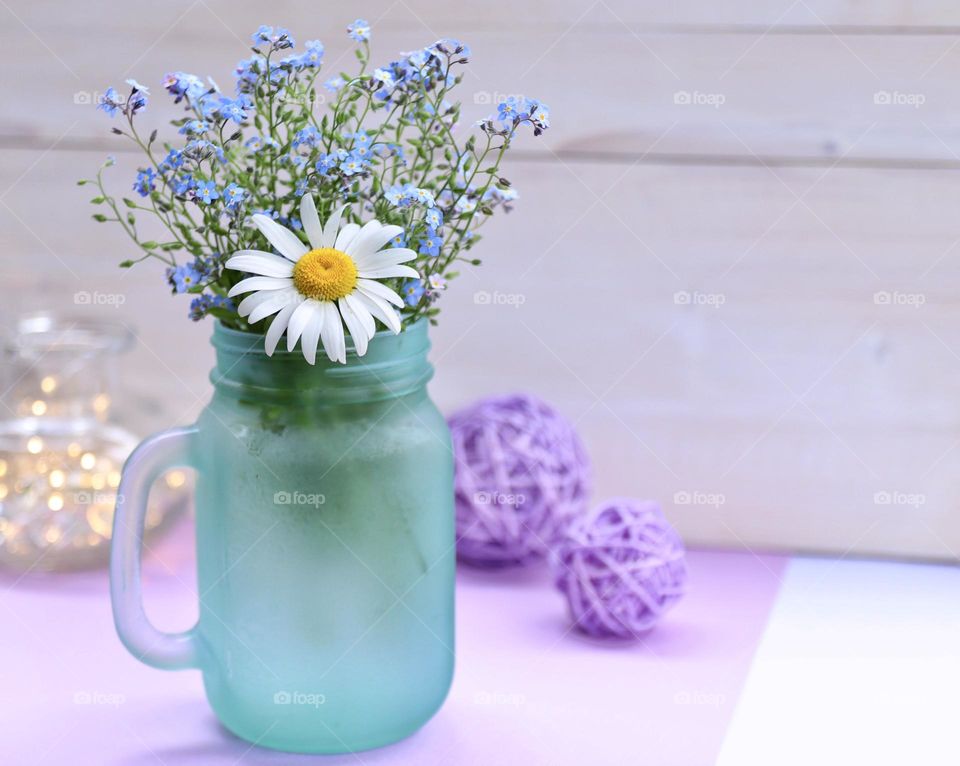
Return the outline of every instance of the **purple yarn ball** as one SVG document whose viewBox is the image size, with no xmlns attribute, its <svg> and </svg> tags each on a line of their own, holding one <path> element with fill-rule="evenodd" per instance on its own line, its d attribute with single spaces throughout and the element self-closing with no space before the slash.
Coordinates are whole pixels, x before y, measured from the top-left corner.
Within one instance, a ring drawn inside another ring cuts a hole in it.
<svg viewBox="0 0 960 766">
<path fill-rule="evenodd" d="M 456 462 L 456 517 L 458 558 L 469 564 L 492 567 L 526 564 L 544 556 L 572 515 L 584 512 L 589 494 L 590 470 L 586 452 L 572 425 L 546 403 L 530 395 L 511 395 L 486 399 L 453 415 L 449 420 Z"/>
<path fill-rule="evenodd" d="M 657 503 L 624 498 L 608 500 L 584 517 L 574 520 L 557 546 L 553 559 L 557 587 L 566 595 L 571 616 L 578 628 L 589 635 L 603 637 L 635 638 L 655 625 L 666 611 L 676 603 L 686 590 L 687 574 L 684 545 L 678 534 L 664 517 Z"/>
</svg>

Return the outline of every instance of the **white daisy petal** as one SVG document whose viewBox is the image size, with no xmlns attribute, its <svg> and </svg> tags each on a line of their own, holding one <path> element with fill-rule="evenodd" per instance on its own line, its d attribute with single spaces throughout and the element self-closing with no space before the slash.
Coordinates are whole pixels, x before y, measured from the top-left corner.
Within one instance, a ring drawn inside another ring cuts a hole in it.
<svg viewBox="0 0 960 766">
<path fill-rule="evenodd" d="M 227 296 L 231 298 L 244 293 L 262 290 L 274 290 L 292 287 L 293 283 L 292 278 L 286 277 L 254 276 L 242 280 L 232 287 Z"/>
<path fill-rule="evenodd" d="M 322 304 L 316 300 L 310 299 L 305 299 L 297 308 L 288 321 L 287 332 L 287 350 L 292 352 L 308 323 L 310 316 L 315 313 L 320 313 L 322 309 Z"/>
<path fill-rule="evenodd" d="M 266 334 L 265 339 L 265 351 L 268 356 L 272 356 L 284 331 L 286 330 L 290 317 L 302 301 L 296 300 L 289 303 L 274 317 Z"/>
<path fill-rule="evenodd" d="M 251 295 L 244 299 L 240 306 L 254 299 L 259 299 L 247 308 L 247 320 L 251 325 L 263 319 L 276 313 L 289 303 L 299 298 L 299 293 L 293 288 L 285 290 L 263 291 Z"/>
<path fill-rule="evenodd" d="M 368 338 L 372 338 L 376 332 L 376 325 L 373 317 L 366 307 L 366 305 L 357 298 L 357 293 L 345 296 L 343 299 L 360 321 L 366 331 Z"/>
<path fill-rule="evenodd" d="M 354 260 L 359 270 L 380 268 L 384 266 L 407 262 L 416 258 L 416 253 L 411 250 L 403 248 L 382 250 L 362 256 L 355 256 Z"/>
<path fill-rule="evenodd" d="M 376 296 L 399 307 L 404 305 L 403 299 L 394 291 L 388 287 L 376 281 L 360 278 L 357 282 L 357 288 L 363 293 Z"/>
<path fill-rule="evenodd" d="M 297 290 L 262 290 L 256 293 L 252 293 L 242 300 L 237 308 L 237 313 L 243 317 L 248 317 L 247 321 L 251 323 L 258 322 L 265 317 L 275 314 L 286 305 L 290 298 L 297 294 Z M 266 313 L 261 313 L 261 306 L 266 306 Z M 257 311 L 257 318 L 253 319 L 253 313 Z"/>
<path fill-rule="evenodd" d="M 280 225 L 265 215 L 257 213 L 252 216 L 253 222 L 270 243 L 284 256 L 295 263 L 308 249 L 293 232 Z"/>
<path fill-rule="evenodd" d="M 370 221 L 350 243 L 347 253 L 352 256 L 359 257 L 373 253 L 379 250 L 388 242 L 403 232 L 403 227 L 392 225 L 367 228 L 374 221 Z"/>
<path fill-rule="evenodd" d="M 367 237 L 370 233 L 378 231 L 382 226 L 378 220 L 374 219 L 367 222 L 356 232 L 355 236 L 351 237 L 349 242 L 345 242 L 342 248 L 338 244 L 337 249 L 341 249 L 349 255 L 353 256 L 353 249 L 356 243 Z"/>
<path fill-rule="evenodd" d="M 310 365 L 314 365 L 316 361 L 316 355 L 319 343 L 324 316 L 322 311 L 312 311 L 309 316 L 307 323 L 303 330 L 302 336 L 300 340 L 301 346 L 301 351 L 305 359 Z M 325 310 L 327 304 L 321 303 L 321 308 Z"/>
<path fill-rule="evenodd" d="M 371 315 L 382 322 L 397 335 L 401 330 L 401 325 L 399 313 L 396 309 L 384 300 L 373 295 L 368 294 L 362 290 L 358 290 L 352 297 L 361 302 L 362 302 Z"/>
<path fill-rule="evenodd" d="M 315 249 L 323 247 L 323 229 L 316 208 L 315 201 L 310 193 L 305 193 L 301 199 L 300 206 L 300 212 L 301 222 L 310 242 L 311 246 Z"/>
<path fill-rule="evenodd" d="M 237 308 L 238 314 L 242 317 L 246 316 L 261 303 L 274 297 L 274 292 L 256 292 L 245 297 L 239 304 Z"/>
<path fill-rule="evenodd" d="M 396 277 L 400 277 L 419 278 L 419 274 L 412 267 L 398 264 L 377 269 L 359 271 L 359 277 L 366 279 L 376 279 Z"/>
<path fill-rule="evenodd" d="M 330 360 L 346 364 L 345 341 L 341 316 L 334 303 L 325 303 L 324 307 L 325 313 L 321 333 L 325 349 Z"/>
<path fill-rule="evenodd" d="M 348 205 L 345 204 L 333 212 L 327 221 L 323 228 L 322 243 L 322 247 L 334 248 L 342 220 L 342 216 Z"/>
<path fill-rule="evenodd" d="M 338 303 L 340 312 L 353 340 L 354 347 L 358 356 L 361 357 L 365 355 L 370 337 L 371 337 L 351 307 L 343 298 Z"/>
<path fill-rule="evenodd" d="M 344 251 L 351 241 L 357 234 L 360 230 L 359 225 L 354 223 L 348 223 L 341 228 L 337 236 L 334 246 L 336 250 Z"/>
<path fill-rule="evenodd" d="M 365 236 L 370 233 L 377 231 L 384 226 L 376 219 L 371 219 L 362 225 L 359 233 Z"/>
<path fill-rule="evenodd" d="M 393 256 L 398 256 L 395 262 L 401 263 L 416 259 L 418 256 L 417 252 L 408 248 L 390 248 L 378 251 L 375 255 L 382 255 L 387 254 Z M 398 257 L 402 254 L 403 260 Z"/>
<path fill-rule="evenodd" d="M 271 277 L 291 277 L 293 272 L 293 265 L 290 261 L 279 256 L 261 251 L 251 250 L 240 250 L 224 263 L 227 268 L 248 273 Z"/>
</svg>

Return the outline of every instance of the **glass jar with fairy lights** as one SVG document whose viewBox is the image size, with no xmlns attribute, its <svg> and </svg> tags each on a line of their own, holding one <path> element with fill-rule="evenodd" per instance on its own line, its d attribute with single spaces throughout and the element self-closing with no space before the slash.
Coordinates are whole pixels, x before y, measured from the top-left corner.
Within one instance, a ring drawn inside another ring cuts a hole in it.
<svg viewBox="0 0 960 766">
<path fill-rule="evenodd" d="M 5 342 L 0 409 L 0 565 L 24 571 L 88 568 L 107 562 L 114 507 L 122 464 L 139 439 L 112 419 L 119 356 L 133 345 L 134 335 L 125 325 L 107 319 L 36 314 L 21 318 Z M 157 485 L 146 521 L 147 529 L 155 531 L 173 518 L 182 506 L 180 486 L 187 480 L 183 472 L 171 472 Z"/>
</svg>

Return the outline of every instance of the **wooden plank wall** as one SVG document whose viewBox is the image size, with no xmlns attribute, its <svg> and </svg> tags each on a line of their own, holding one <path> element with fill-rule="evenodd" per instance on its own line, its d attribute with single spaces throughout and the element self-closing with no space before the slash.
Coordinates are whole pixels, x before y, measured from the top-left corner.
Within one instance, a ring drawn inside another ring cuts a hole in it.
<svg viewBox="0 0 960 766">
<path fill-rule="evenodd" d="M 461 91 L 467 117 L 479 117 L 504 93 L 537 96 L 551 105 L 555 127 L 542 138 L 519 142 L 508 173 L 523 195 L 516 213 L 491 223 L 483 246 L 484 268 L 462 278 L 446 298 L 444 322 L 435 334 L 435 398 L 447 410 L 494 391 L 529 390 L 551 400 L 578 424 L 595 460 L 598 498 L 614 494 L 658 497 L 689 542 L 948 559 L 959 553 L 960 320 L 956 295 L 960 282 L 960 127 L 955 83 L 960 72 L 960 7 L 944 0 L 799 0 L 672 4 L 642 0 L 458 3 L 381 0 L 363 4 L 379 59 L 449 34 L 469 41 L 474 56 Z M 130 76 L 156 86 L 152 115 L 164 116 L 158 79 L 171 68 L 210 74 L 229 88 L 231 67 L 259 23 L 284 24 L 301 40 L 320 37 L 335 68 L 350 62 L 343 28 L 357 13 L 358 4 L 273 2 L 270 9 L 220 0 L 123 3 L 7 0 L 0 8 L 4 66 L 0 106 L 0 238 L 5 317 L 44 305 L 74 310 L 78 290 L 123 295 L 123 305 L 103 309 L 139 329 L 143 341 L 125 368 L 126 407 L 151 429 L 189 420 L 208 397 L 209 327 L 185 321 L 186 302 L 166 296 L 160 273 L 147 267 L 121 274 L 114 264 L 131 253 L 119 232 L 90 223 L 86 195 L 73 184 L 111 151 L 119 156 L 114 188 L 127 187 L 136 158 L 108 134 L 109 121 L 88 104 L 95 93 Z"/>
</svg>

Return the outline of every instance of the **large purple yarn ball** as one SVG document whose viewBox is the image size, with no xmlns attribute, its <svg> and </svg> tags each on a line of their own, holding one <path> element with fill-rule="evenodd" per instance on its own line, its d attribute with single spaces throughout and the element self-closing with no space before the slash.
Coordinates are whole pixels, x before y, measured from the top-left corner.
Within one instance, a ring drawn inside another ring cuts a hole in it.
<svg viewBox="0 0 960 766">
<path fill-rule="evenodd" d="M 555 550 L 553 558 L 557 585 L 566 595 L 571 616 L 578 628 L 589 635 L 603 637 L 635 638 L 655 625 L 666 611 L 676 603 L 686 590 L 687 572 L 683 542 L 655 502 L 621 498 L 607 501 L 585 516 L 573 521 Z"/>
<path fill-rule="evenodd" d="M 491 567 L 527 564 L 545 555 L 571 516 L 585 511 L 589 493 L 590 471 L 586 452 L 572 425 L 542 400 L 528 395 L 511 395 L 485 399 L 453 415 L 449 420 L 456 461 L 456 517 L 458 558 L 469 564 Z"/>
</svg>

